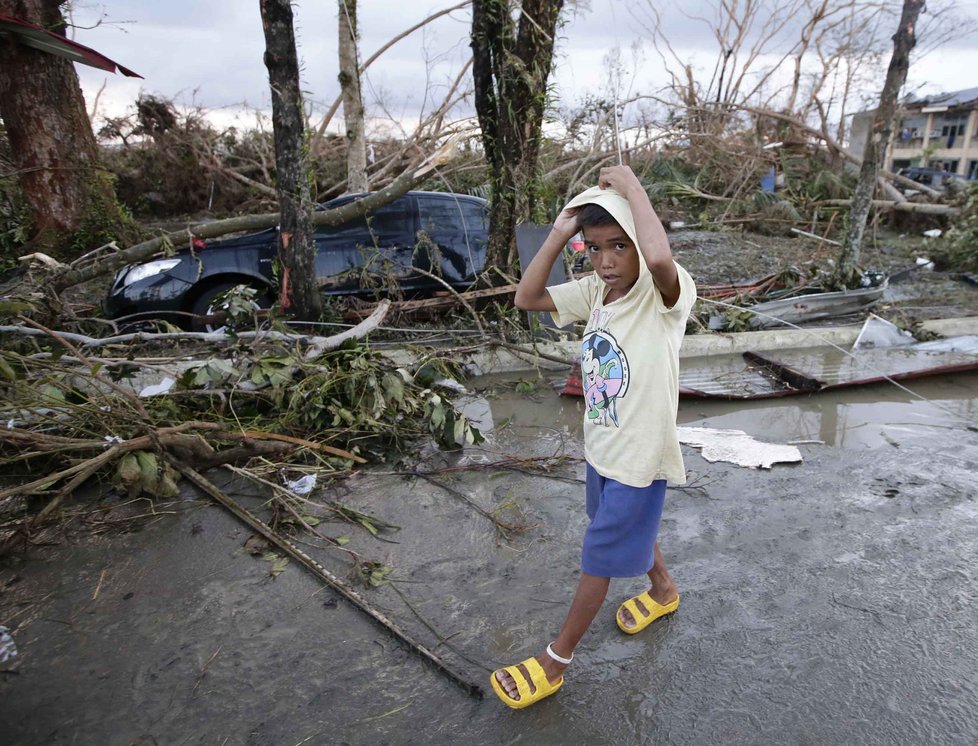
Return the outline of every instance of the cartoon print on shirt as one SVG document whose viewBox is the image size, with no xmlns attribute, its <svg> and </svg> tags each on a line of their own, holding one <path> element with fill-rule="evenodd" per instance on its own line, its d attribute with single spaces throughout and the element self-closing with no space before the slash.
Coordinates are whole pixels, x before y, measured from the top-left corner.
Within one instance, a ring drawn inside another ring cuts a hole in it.
<svg viewBox="0 0 978 746">
<path fill-rule="evenodd" d="M 581 365 L 586 407 L 586 421 L 595 424 L 619 426 L 617 403 L 625 394 L 628 385 L 629 373 L 627 359 L 612 335 L 606 331 L 593 331 L 585 336 L 582 346 Z"/>
</svg>

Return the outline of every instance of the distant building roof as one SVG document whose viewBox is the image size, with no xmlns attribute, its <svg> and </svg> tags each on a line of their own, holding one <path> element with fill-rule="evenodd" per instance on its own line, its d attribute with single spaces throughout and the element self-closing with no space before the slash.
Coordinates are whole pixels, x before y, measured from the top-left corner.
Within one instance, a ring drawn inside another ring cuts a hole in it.
<svg viewBox="0 0 978 746">
<path fill-rule="evenodd" d="M 950 107 L 963 105 L 978 100 L 978 86 L 953 92 L 946 92 L 918 98 L 912 95 L 908 96 L 904 103 L 904 106 L 916 107 L 919 106 L 943 106 Z"/>
</svg>

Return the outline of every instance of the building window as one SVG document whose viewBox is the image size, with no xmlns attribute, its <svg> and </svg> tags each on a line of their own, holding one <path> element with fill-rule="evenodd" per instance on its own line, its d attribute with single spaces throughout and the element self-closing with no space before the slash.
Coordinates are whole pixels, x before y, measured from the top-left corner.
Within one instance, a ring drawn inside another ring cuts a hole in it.
<svg viewBox="0 0 978 746">
<path fill-rule="evenodd" d="M 969 180 L 974 180 L 978 179 L 978 160 L 970 160 L 968 163 L 968 168 L 966 176 Z"/>
<path fill-rule="evenodd" d="M 938 137 L 946 140 L 945 148 L 958 148 L 962 147 L 967 121 L 967 115 L 958 114 L 947 116 L 935 123 L 935 127 L 939 128 L 939 133 Z"/>
</svg>

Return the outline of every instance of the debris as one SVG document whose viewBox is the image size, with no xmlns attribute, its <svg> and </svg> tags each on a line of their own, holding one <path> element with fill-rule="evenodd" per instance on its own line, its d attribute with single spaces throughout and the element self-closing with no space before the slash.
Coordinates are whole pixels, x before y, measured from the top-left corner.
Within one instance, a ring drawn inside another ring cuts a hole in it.
<svg viewBox="0 0 978 746">
<path fill-rule="evenodd" d="M 334 590 L 389 631 L 394 636 L 449 677 L 471 695 L 482 698 L 482 687 L 463 674 L 457 673 L 442 659 L 422 644 L 409 637 L 394 621 L 368 603 L 364 597 L 284 537 L 243 507 L 190 466 L 179 462 L 177 468 L 189 481 L 262 536 L 265 540 L 274 545 L 325 582 Z"/>
<path fill-rule="evenodd" d="M 17 650 L 15 642 L 9 630 L 6 626 L 0 626 L 0 664 L 5 664 L 17 656 Z"/>
<path fill-rule="evenodd" d="M 285 485 L 289 490 L 298 495 L 307 495 L 315 489 L 317 482 L 317 474 L 308 474 L 296 480 L 285 480 Z"/>
<path fill-rule="evenodd" d="M 874 314 L 870 314 L 859 333 L 851 350 L 856 351 L 860 349 L 879 349 L 909 346 L 917 341 L 909 332 L 902 330 L 894 324 Z"/>
<path fill-rule="evenodd" d="M 176 382 L 173 378 L 166 376 L 159 383 L 147 386 L 139 392 L 139 396 L 143 398 L 164 394 L 170 391 Z"/>
<path fill-rule="evenodd" d="M 678 427 L 680 442 L 693 447 L 702 449 L 702 455 L 705 460 L 712 462 L 723 461 L 750 468 L 762 468 L 769 469 L 774 463 L 799 463 L 803 460 L 799 450 L 796 446 L 771 443 L 759 441 L 740 430 L 691 427 Z"/>
<path fill-rule="evenodd" d="M 924 231 L 922 235 L 928 238 L 937 238 L 942 236 L 943 231 L 940 229 L 934 228 L 936 229 L 932 229 Z"/>
<path fill-rule="evenodd" d="M 916 257 L 916 264 L 917 266 L 927 270 L 933 270 L 935 266 L 934 262 L 928 258 L 924 257 Z"/>
</svg>

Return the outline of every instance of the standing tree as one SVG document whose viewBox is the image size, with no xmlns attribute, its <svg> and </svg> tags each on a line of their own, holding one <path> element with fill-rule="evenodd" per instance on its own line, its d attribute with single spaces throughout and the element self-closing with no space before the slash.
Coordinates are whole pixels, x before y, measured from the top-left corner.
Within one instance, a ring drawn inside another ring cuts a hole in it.
<svg viewBox="0 0 978 746">
<path fill-rule="evenodd" d="M 362 101 L 358 54 L 357 0 L 338 0 L 339 66 L 340 72 L 338 77 L 342 94 L 348 152 L 347 157 L 347 192 L 353 193 L 369 191 L 367 173 L 364 110 Z"/>
<path fill-rule="evenodd" d="M 864 232 L 871 206 L 878 175 L 890 137 L 899 93 L 906 80 L 910 54 L 916 43 L 915 29 L 918 17 L 924 6 L 924 0 L 904 0 L 901 18 L 898 29 L 893 38 L 893 50 L 879 104 L 874 114 L 866 142 L 858 181 L 852 200 L 846 237 L 838 258 L 835 277 L 836 283 L 842 287 L 853 286 L 858 274 L 857 269 Z"/>
<path fill-rule="evenodd" d="M 306 138 L 291 6 L 289 0 L 259 0 L 266 45 L 264 60 L 269 73 L 273 113 L 273 124 L 278 193 L 280 210 L 279 257 L 282 269 L 280 296 L 281 305 L 300 320 L 318 320 L 321 314 L 322 303 L 316 281 L 315 264 L 315 246 L 312 239 L 312 203 Z"/>
<path fill-rule="evenodd" d="M 489 173 L 491 205 L 487 266 L 509 267 L 516 261 L 515 228 L 518 220 L 532 215 L 537 195 L 536 176 L 542 123 L 547 97 L 547 83 L 552 67 L 555 30 L 564 0 L 474 0 L 471 39 L 476 106 Z M 514 20 L 514 10 L 520 21 Z"/>
<path fill-rule="evenodd" d="M 117 203 L 109 174 L 101 168 L 96 144 L 74 67 L 68 59 L 21 44 L 8 34 L 0 44 L 0 111 L 31 222 L 31 243 L 48 254 L 67 259 L 96 245 L 114 239 L 128 239 L 136 233 Z M 0 0 L 0 14 L 35 25 L 64 36 L 65 22 L 60 10 L 62 0 Z"/>
</svg>

